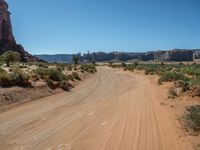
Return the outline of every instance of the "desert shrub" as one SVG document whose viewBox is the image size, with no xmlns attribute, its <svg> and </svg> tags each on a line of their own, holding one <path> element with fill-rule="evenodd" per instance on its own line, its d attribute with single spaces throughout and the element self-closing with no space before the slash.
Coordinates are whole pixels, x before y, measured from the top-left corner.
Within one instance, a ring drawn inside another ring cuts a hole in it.
<svg viewBox="0 0 200 150">
<path fill-rule="evenodd" d="M 67 79 L 73 81 L 74 81 L 74 78 L 72 74 L 68 74 L 67 76 L 66 74 Z"/>
<path fill-rule="evenodd" d="M 116 68 L 121 68 L 122 67 L 121 64 L 113 64 L 109 67 Z"/>
<path fill-rule="evenodd" d="M 31 84 L 29 81 L 29 75 L 27 75 L 19 69 L 15 69 L 10 75 L 11 79 L 13 85 L 22 86 L 30 86 Z"/>
<path fill-rule="evenodd" d="M 37 67 L 48 68 L 49 68 L 49 64 L 45 63 L 40 63 L 35 65 L 39 66 Z"/>
<path fill-rule="evenodd" d="M 59 81 L 66 80 L 66 76 L 62 73 L 63 72 L 57 69 L 52 68 L 48 70 L 48 75 L 51 80 L 55 81 Z"/>
<path fill-rule="evenodd" d="M 89 71 L 90 73 L 94 73 L 97 72 L 96 67 L 93 65 L 89 65 L 88 68 L 89 66 Z"/>
<path fill-rule="evenodd" d="M 190 90 L 191 84 L 189 81 L 177 80 L 179 81 L 175 82 L 175 87 L 178 88 L 182 88 L 182 92 L 186 92 L 186 91 Z"/>
<path fill-rule="evenodd" d="M 139 64 L 138 60 L 137 62 L 136 60 L 134 63 L 135 66 L 138 66 Z"/>
<path fill-rule="evenodd" d="M 200 98 L 200 85 L 197 85 L 195 88 L 194 92 L 194 96 L 199 96 Z"/>
<path fill-rule="evenodd" d="M 8 67 L 9 67 L 10 63 L 11 62 L 20 61 L 21 59 L 21 54 L 18 52 L 12 51 L 8 51 L 3 54 L 3 58 L 5 61 Z"/>
<path fill-rule="evenodd" d="M 6 71 L 4 69 L 0 68 L 0 74 L 6 73 Z"/>
<path fill-rule="evenodd" d="M 9 74 L 8 73 L 4 71 L 0 71 L 1 72 L 0 75 L 0 85 L 3 87 L 20 86 L 24 87 L 28 86 L 31 86 L 31 83 L 29 81 L 29 76 L 27 75 L 18 68 L 16 68 L 12 70 L 13 72 Z"/>
<path fill-rule="evenodd" d="M 31 74 L 31 78 L 33 81 L 34 82 L 38 81 L 39 79 L 40 81 L 40 76 L 37 74 Z"/>
<path fill-rule="evenodd" d="M 4 73 L 0 73 L 0 86 L 3 87 L 8 87 L 12 85 L 12 82 L 10 77 L 5 71 Z"/>
<path fill-rule="evenodd" d="M 150 75 L 156 74 L 156 73 L 159 68 L 158 67 L 160 66 L 154 65 L 147 65 L 144 67 L 145 71 L 146 76 L 147 75 L 152 74 Z"/>
<path fill-rule="evenodd" d="M 184 118 L 185 123 L 186 127 L 197 133 L 200 133 L 200 105 L 195 105 L 197 106 L 191 106 L 186 109 L 187 112 L 185 114 L 183 118 Z"/>
<path fill-rule="evenodd" d="M 59 83 L 58 82 L 54 82 L 54 81 L 48 78 L 49 79 L 46 79 L 47 84 L 49 88 L 54 89 L 58 88 L 59 87 Z"/>
<path fill-rule="evenodd" d="M 66 91 L 69 91 L 70 87 L 68 82 L 67 81 L 64 81 L 60 82 L 60 86 L 59 84 L 60 88 L 61 88 Z"/>
<path fill-rule="evenodd" d="M 111 66 L 113 65 L 113 62 L 112 61 L 108 62 L 110 67 Z"/>
<path fill-rule="evenodd" d="M 81 72 L 85 73 L 84 72 L 94 73 L 97 72 L 95 65 L 89 64 L 83 64 L 80 66 Z"/>
<path fill-rule="evenodd" d="M 168 92 L 168 97 L 170 98 L 174 98 L 178 95 L 177 94 L 174 88 L 170 88 Z"/>
<path fill-rule="evenodd" d="M 126 63 L 122 62 L 121 65 L 124 69 L 126 67 Z"/>
<path fill-rule="evenodd" d="M 72 74 L 73 78 L 77 80 L 81 80 L 81 79 L 78 73 L 76 72 L 72 72 Z"/>
<path fill-rule="evenodd" d="M 48 69 L 42 67 L 38 67 L 38 68 L 34 70 L 35 73 L 39 75 L 42 79 L 44 79 L 48 78 Z"/>
<path fill-rule="evenodd" d="M 1 54 L 0 57 L 0 63 L 4 62 L 4 58 Z"/>
<path fill-rule="evenodd" d="M 47 69 L 48 68 L 39 67 L 35 70 L 34 71 L 35 73 L 39 75 L 41 75 L 39 76 L 43 79 L 47 79 L 48 78 L 54 81 L 58 81 L 67 80 L 67 76 L 63 74 L 62 70 L 53 68 Z"/>
<path fill-rule="evenodd" d="M 70 65 L 67 65 L 67 70 L 72 71 L 72 65 L 68 64 Z"/>
<path fill-rule="evenodd" d="M 144 70 L 144 66 L 143 65 L 139 65 L 135 68 L 138 70 Z"/>
<path fill-rule="evenodd" d="M 190 81 L 191 79 L 190 78 L 185 76 L 183 73 L 173 72 L 167 72 L 163 73 L 159 79 L 159 81 L 160 83 L 170 81 L 178 81 L 176 80 Z"/>
<path fill-rule="evenodd" d="M 20 65 L 19 67 L 20 69 L 27 68 L 28 68 L 28 67 L 24 65 Z"/>
</svg>

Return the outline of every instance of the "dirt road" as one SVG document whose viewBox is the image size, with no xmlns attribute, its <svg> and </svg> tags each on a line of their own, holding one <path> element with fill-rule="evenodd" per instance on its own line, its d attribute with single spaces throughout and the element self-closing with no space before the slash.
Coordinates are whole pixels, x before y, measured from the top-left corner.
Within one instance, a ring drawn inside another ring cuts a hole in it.
<svg viewBox="0 0 200 150">
<path fill-rule="evenodd" d="M 185 141 L 180 141 L 176 125 L 169 112 L 160 105 L 160 100 L 164 98 L 166 93 L 156 84 L 156 81 L 147 76 L 136 73 L 130 73 L 112 69 L 105 67 L 100 67 L 97 74 L 82 82 L 75 88 L 71 92 L 63 93 L 39 100 L 24 104 L 13 109 L 0 114 L 0 149 L 5 150 L 20 149 L 51 150 L 55 149 L 60 150 L 143 150 L 191 150 L 190 144 Z"/>
</svg>

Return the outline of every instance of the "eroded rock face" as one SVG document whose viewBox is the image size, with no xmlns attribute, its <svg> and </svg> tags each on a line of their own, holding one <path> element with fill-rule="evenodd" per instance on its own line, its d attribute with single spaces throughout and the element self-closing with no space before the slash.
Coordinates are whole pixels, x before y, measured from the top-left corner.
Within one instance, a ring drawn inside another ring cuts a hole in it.
<svg viewBox="0 0 200 150">
<path fill-rule="evenodd" d="M 162 60 L 169 61 L 193 61 L 193 51 L 191 50 L 183 50 L 175 49 L 171 51 L 167 51 L 162 57 Z"/>
<path fill-rule="evenodd" d="M 8 10 L 8 5 L 4 0 L 0 0 L 0 34 L 1 32 L 0 36 L 0 40 L 7 40 L 11 42 L 15 43 L 15 40 L 12 33 L 12 28 L 10 18 L 10 12 Z"/>
<path fill-rule="evenodd" d="M 13 35 L 12 28 L 12 26 L 10 18 L 10 12 L 8 10 L 8 5 L 4 0 L 0 0 L 0 55 L 7 51 L 18 51 L 22 56 L 22 61 L 36 61 L 40 60 L 34 57 L 24 50 L 24 49 L 21 45 L 17 44 Z"/>
</svg>

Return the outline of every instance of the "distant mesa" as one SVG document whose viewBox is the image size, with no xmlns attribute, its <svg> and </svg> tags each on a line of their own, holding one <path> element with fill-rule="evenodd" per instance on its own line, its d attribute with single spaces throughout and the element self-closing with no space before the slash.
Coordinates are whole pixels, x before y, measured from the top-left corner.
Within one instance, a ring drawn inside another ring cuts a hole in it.
<svg viewBox="0 0 200 150">
<path fill-rule="evenodd" d="M 81 62 L 88 62 L 95 61 L 99 62 L 118 61 L 129 61 L 133 60 L 144 61 L 193 61 L 193 59 L 200 59 L 200 49 L 174 49 L 172 50 L 161 50 L 145 52 L 116 52 L 118 51 L 112 52 L 99 52 L 87 53 L 82 55 L 79 53 L 80 58 Z M 47 55 L 42 54 L 44 55 L 33 55 L 36 57 L 40 59 L 44 60 L 48 62 L 71 63 L 72 61 L 73 54 L 61 54 Z"/>
<path fill-rule="evenodd" d="M 82 59 L 85 60 L 94 59 L 92 60 L 99 61 L 126 61 L 131 60 L 150 61 L 193 61 L 193 59 L 199 59 L 200 57 L 200 49 L 193 50 L 185 49 L 174 49 L 172 50 L 164 50 L 166 51 L 160 50 L 156 51 L 142 52 L 112 52 L 108 53 L 102 52 L 97 52 L 89 54 L 84 54 Z"/>
<path fill-rule="evenodd" d="M 0 55 L 7 51 L 11 51 L 10 50 L 14 51 L 18 51 L 22 56 L 22 61 L 37 61 L 41 60 L 37 58 L 32 56 L 32 55 L 25 51 L 22 45 L 16 43 L 15 39 L 13 35 L 12 28 L 12 26 L 10 18 L 10 12 L 8 10 L 8 4 L 4 0 L 0 0 Z"/>
<path fill-rule="evenodd" d="M 42 54 L 40 55 L 33 55 L 36 57 L 50 63 L 55 63 L 53 62 L 62 63 L 71 63 L 72 62 L 73 54 L 56 54 L 52 55 L 46 54 Z"/>
</svg>

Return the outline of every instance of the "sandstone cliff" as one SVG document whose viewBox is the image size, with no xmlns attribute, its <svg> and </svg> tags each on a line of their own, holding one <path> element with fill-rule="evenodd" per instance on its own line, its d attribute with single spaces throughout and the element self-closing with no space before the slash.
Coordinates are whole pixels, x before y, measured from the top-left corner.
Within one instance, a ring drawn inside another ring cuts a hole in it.
<svg viewBox="0 0 200 150">
<path fill-rule="evenodd" d="M 17 44 L 13 35 L 12 28 L 12 26 L 10 18 L 10 12 L 8 10 L 8 5 L 4 0 L 0 0 L 0 55 L 4 53 L 6 51 L 12 50 L 13 51 L 18 51 L 22 56 L 22 61 L 36 61 L 40 60 L 34 57 L 24 50 L 24 48 L 19 44 Z"/>
</svg>

